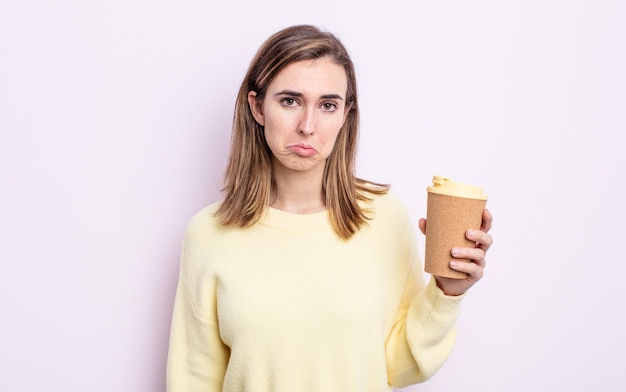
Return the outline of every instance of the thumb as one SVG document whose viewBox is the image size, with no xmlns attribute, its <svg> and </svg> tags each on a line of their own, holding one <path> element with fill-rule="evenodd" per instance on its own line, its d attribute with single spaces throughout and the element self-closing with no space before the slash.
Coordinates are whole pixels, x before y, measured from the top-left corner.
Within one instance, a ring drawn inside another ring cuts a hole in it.
<svg viewBox="0 0 626 392">
<path fill-rule="evenodd" d="M 425 236 L 426 232 L 426 226 L 427 222 L 425 218 L 420 218 L 418 224 L 420 230 Z"/>
</svg>

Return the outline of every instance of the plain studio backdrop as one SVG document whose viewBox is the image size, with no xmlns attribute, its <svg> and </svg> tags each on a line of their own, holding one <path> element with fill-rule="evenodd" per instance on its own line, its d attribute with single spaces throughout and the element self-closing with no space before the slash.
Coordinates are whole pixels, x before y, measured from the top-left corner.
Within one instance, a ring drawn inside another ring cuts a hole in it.
<svg viewBox="0 0 626 392">
<path fill-rule="evenodd" d="M 235 94 L 255 50 L 272 33 L 291 24 L 311 23 L 336 33 L 349 49 L 357 68 L 362 117 L 358 175 L 388 184 L 407 203 L 415 223 L 426 211 L 426 188 L 434 174 L 484 186 L 494 218 L 494 241 L 484 279 L 467 295 L 460 321 L 457 347 L 448 362 L 430 381 L 405 391 L 557 391 L 620 390 L 626 382 L 624 323 L 625 230 L 626 32 L 626 7 L 621 1 L 395 1 L 377 2 L 193 1 L 110 0 L 105 2 L 24 0 L 0 4 L 0 311 L 0 391 L 163 391 L 170 320 L 178 271 L 178 257 L 185 224 L 197 210 L 218 199 L 228 149 Z"/>
</svg>

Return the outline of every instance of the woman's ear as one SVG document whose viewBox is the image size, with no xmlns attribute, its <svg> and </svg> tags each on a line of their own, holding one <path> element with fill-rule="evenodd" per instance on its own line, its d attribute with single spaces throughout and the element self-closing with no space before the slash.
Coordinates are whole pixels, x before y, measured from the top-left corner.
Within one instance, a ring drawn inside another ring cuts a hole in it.
<svg viewBox="0 0 626 392">
<path fill-rule="evenodd" d="M 257 93 L 254 91 L 249 91 L 247 97 L 249 106 L 252 114 L 254 118 L 259 125 L 264 126 L 264 117 L 263 112 L 262 103 L 257 97 Z"/>
</svg>

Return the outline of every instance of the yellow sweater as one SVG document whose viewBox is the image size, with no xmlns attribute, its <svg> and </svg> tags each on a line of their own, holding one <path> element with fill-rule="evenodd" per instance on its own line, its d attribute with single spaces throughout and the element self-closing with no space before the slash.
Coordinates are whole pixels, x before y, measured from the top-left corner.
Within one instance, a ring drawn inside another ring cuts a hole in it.
<svg viewBox="0 0 626 392">
<path fill-rule="evenodd" d="M 326 212 L 308 215 L 292 214 L 269 208 L 261 221 L 248 229 L 224 228 L 213 215 L 217 204 L 202 209 L 189 223 L 183 245 L 179 280 L 172 322 L 167 372 L 167 392 L 221 391 L 282 392 L 336 392 L 388 391 L 394 386 L 404 386 L 426 380 L 440 368 L 451 352 L 455 340 L 454 328 L 462 297 L 447 297 L 432 281 L 425 286 L 412 227 L 404 205 L 393 195 L 378 196 L 371 204 L 373 220 L 348 241 L 340 239 L 333 231 Z"/>
</svg>

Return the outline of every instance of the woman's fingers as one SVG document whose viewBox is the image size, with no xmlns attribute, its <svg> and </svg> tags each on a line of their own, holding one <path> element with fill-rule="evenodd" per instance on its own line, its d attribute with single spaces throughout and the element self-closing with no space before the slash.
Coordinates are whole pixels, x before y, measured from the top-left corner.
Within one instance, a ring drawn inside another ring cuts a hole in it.
<svg viewBox="0 0 626 392">
<path fill-rule="evenodd" d="M 451 253 L 454 258 L 471 260 L 478 265 L 482 267 L 486 265 L 485 251 L 480 248 L 453 248 Z"/>
<path fill-rule="evenodd" d="M 466 232 L 466 238 L 471 241 L 475 242 L 477 247 L 482 249 L 486 252 L 491 246 L 493 242 L 492 236 L 485 232 L 478 230 L 471 230 L 471 229 Z"/>
<path fill-rule="evenodd" d="M 461 272 L 468 274 L 467 280 L 472 284 L 478 281 L 483 278 L 484 272 L 484 258 L 482 265 L 477 262 L 461 261 L 455 260 L 450 262 L 450 268 L 455 270 Z M 472 286 L 466 287 L 468 288 Z"/>
<path fill-rule="evenodd" d="M 481 231 L 488 232 L 492 227 L 493 217 L 490 211 L 484 208 L 482 218 Z"/>
</svg>

